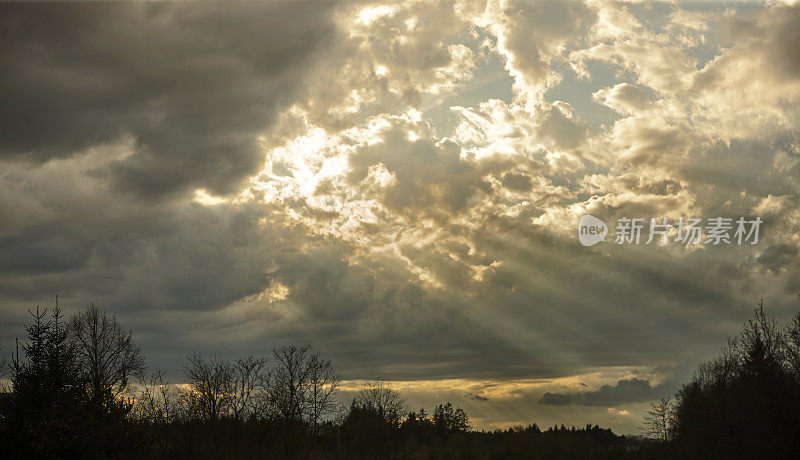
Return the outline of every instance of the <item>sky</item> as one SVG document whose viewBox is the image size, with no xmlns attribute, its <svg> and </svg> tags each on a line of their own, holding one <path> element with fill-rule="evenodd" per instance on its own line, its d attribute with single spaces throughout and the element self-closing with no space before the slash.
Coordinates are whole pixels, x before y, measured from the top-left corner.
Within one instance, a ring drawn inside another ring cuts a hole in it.
<svg viewBox="0 0 800 460">
<path fill-rule="evenodd" d="M 192 351 L 229 358 L 268 353 L 275 345 L 312 343 L 344 378 L 340 398 L 346 401 L 364 380 L 382 378 L 404 394 L 411 409 L 450 401 L 466 410 L 476 428 L 598 424 L 622 433 L 636 433 L 650 401 L 673 393 L 742 326 L 762 298 L 767 312 L 783 322 L 800 309 L 800 210 L 800 5 L 791 3 L 456 0 L 411 0 L 399 2 L 309 2 L 1 3 L 0 14 L 0 345 L 9 352 L 34 305 L 52 306 L 55 295 L 68 315 L 93 302 L 133 330 L 150 368 L 161 367 L 179 384 L 186 355 Z M 680 218 L 720 218 L 740 219 L 760 219 L 759 239 L 714 243 L 676 241 Z M 588 214 L 607 224 L 608 237 L 591 247 L 579 242 L 578 221 Z M 616 241 L 620 219 L 643 218 L 641 243 Z M 673 224 L 666 238 L 646 243 L 652 218 Z"/>
</svg>

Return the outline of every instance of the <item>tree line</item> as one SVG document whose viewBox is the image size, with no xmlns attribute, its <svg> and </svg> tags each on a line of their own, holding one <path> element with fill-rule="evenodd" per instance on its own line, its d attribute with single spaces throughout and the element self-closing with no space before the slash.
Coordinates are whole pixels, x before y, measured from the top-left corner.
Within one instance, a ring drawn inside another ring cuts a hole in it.
<svg viewBox="0 0 800 460">
<path fill-rule="evenodd" d="M 17 342 L 2 364 L 11 382 L 0 393 L 0 444 L 5 458 L 436 458 L 459 452 L 467 457 L 495 452 L 501 456 L 527 445 L 527 452 L 551 452 L 606 451 L 621 438 L 597 427 L 540 430 L 535 425 L 491 432 L 473 431 L 466 411 L 447 402 L 436 405 L 430 414 L 423 408 L 410 411 L 403 395 L 381 379 L 364 384 L 347 405 L 336 402 L 342 381 L 331 361 L 323 358 L 310 344 L 278 346 L 267 356 L 252 356 L 231 360 L 191 353 L 186 358 L 182 380 L 172 383 L 163 369 L 148 370 L 132 331 L 123 327 L 115 317 L 91 305 L 66 320 L 57 304 L 53 309 L 31 308 L 24 339 Z"/>
<path fill-rule="evenodd" d="M 683 385 L 674 396 L 667 396 L 654 403 L 644 419 L 643 433 L 657 444 L 649 450 L 667 458 L 796 458 L 800 449 L 800 312 L 781 330 L 777 321 L 765 314 L 761 301 L 752 316 L 737 336 L 729 338 L 719 354 L 711 360 L 699 365 L 692 379 Z"/>
<path fill-rule="evenodd" d="M 116 318 L 92 306 L 65 321 L 60 308 L 29 310 L 31 321 L 25 327 L 27 339 L 17 343 L 9 364 L 11 384 L 0 399 L 0 427 L 6 452 L 22 458 L 71 457 L 112 457 L 146 453 L 156 456 L 214 456 L 218 454 L 247 456 L 269 453 L 290 458 L 305 455 L 317 448 L 318 441 L 330 442 L 334 427 L 338 444 L 342 444 L 342 432 L 354 440 L 363 437 L 356 427 L 369 420 L 368 430 L 379 430 L 380 425 L 400 429 L 406 405 L 400 394 L 379 381 L 368 384 L 357 394 L 339 426 L 334 426 L 334 417 L 342 411 L 334 398 L 341 380 L 330 361 L 321 357 L 310 344 L 281 346 L 272 350 L 271 357 L 251 356 L 231 361 L 193 353 L 187 356 L 183 381 L 177 386 L 168 381 L 163 368 L 148 372 L 132 331 L 124 329 Z M 442 436 L 469 428 L 467 414 L 449 404 L 438 406 L 431 421 L 423 415 L 414 419 Z"/>
<path fill-rule="evenodd" d="M 410 410 L 403 395 L 382 379 L 364 383 L 346 405 L 338 401 L 342 380 L 332 364 L 309 344 L 279 346 L 266 355 L 254 355 L 232 360 L 192 353 L 186 356 L 182 378 L 172 383 L 163 369 L 148 370 L 132 331 L 123 327 L 116 318 L 92 305 L 67 319 L 59 307 L 31 309 L 24 339 L 3 353 L 9 384 L 0 394 L 0 444 L 3 458 L 328 458 L 333 459 L 506 458 L 794 458 L 800 450 L 800 312 L 783 328 L 764 311 L 762 302 L 737 336 L 729 338 L 717 357 L 699 365 L 694 376 L 675 393 L 653 403 L 642 424 L 643 438 L 619 436 L 598 426 L 540 428 L 535 424 L 491 431 L 474 430 L 467 412 L 447 401 L 434 406 L 429 413 L 425 408 Z"/>
</svg>

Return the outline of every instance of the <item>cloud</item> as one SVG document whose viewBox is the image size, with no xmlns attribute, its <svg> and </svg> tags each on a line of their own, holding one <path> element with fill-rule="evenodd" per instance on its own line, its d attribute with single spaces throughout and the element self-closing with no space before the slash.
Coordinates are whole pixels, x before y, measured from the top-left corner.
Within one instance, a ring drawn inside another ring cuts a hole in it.
<svg viewBox="0 0 800 460">
<path fill-rule="evenodd" d="M 556 101 L 546 113 L 539 127 L 539 131 L 541 135 L 551 140 L 556 148 L 570 149 L 578 146 L 586 139 L 588 132 L 587 125 L 575 114 L 572 106 L 568 103 L 561 101 Z"/>
<path fill-rule="evenodd" d="M 612 137 L 613 143 L 622 153 L 624 160 L 635 165 L 663 166 L 674 167 L 675 164 L 686 156 L 693 146 L 694 140 L 690 130 L 679 122 L 661 118 L 644 119 L 637 117 L 629 117 L 618 121 L 614 124 Z"/>
<path fill-rule="evenodd" d="M 598 19 L 590 31 L 590 39 L 583 42 L 584 46 L 578 46 L 568 53 L 568 60 L 573 71 L 583 78 L 590 78 L 589 62 L 602 62 L 622 71 L 621 75 L 635 79 L 633 83 L 651 88 L 658 92 L 670 92 L 679 90 L 685 86 L 688 77 L 695 68 L 696 61 L 689 50 L 698 46 L 705 39 L 699 31 L 677 31 L 670 28 L 663 30 L 648 26 L 647 15 L 669 13 L 669 10 L 678 9 L 679 5 L 660 5 L 659 11 L 654 11 L 646 6 L 619 2 L 599 2 L 591 4 Z"/>
<path fill-rule="evenodd" d="M 476 59 L 475 52 L 465 44 L 452 42 L 461 32 L 466 23 L 455 13 L 453 2 L 447 1 L 405 3 L 399 2 L 393 6 L 384 8 L 372 6 L 363 7 L 348 25 L 351 34 L 364 40 L 352 62 L 356 65 L 372 65 L 371 73 L 375 76 L 375 82 L 383 86 L 389 93 L 400 96 L 407 102 L 417 105 L 425 94 L 442 94 L 453 90 L 472 78 Z"/>
<path fill-rule="evenodd" d="M 798 249 L 796 246 L 787 244 L 776 244 L 768 247 L 760 254 L 756 257 L 757 262 L 762 265 L 765 269 L 776 273 L 783 269 L 783 268 L 795 263 L 797 259 Z"/>
<path fill-rule="evenodd" d="M 800 98 L 800 49 L 797 24 L 800 20 L 800 5 L 773 4 L 764 8 L 730 18 L 726 25 L 736 42 L 718 55 L 693 75 L 689 94 L 694 106 L 693 118 L 704 130 L 723 139 L 742 137 L 762 138 L 765 134 L 788 129 L 797 129 L 799 116 L 797 102 Z"/>
<path fill-rule="evenodd" d="M 790 205 L 793 200 L 792 195 L 787 195 L 775 196 L 769 193 L 767 196 L 761 199 L 752 211 L 759 216 L 768 216 L 782 213 Z"/>
<path fill-rule="evenodd" d="M 22 166 L 7 168 L 2 175 L 3 196 L 11 200 L 23 197 L 27 213 L 26 220 L 10 225 L 4 225 L 0 245 L 4 249 L 0 264 L 2 293 L 14 292 L 23 299 L 39 296 L 44 292 L 61 293 L 64 300 L 73 299 L 83 303 L 93 300 L 99 305 L 114 305 L 124 310 L 217 308 L 243 296 L 255 293 L 267 282 L 266 273 L 277 248 L 271 241 L 294 237 L 299 238 L 303 234 L 277 226 L 259 224 L 264 207 L 256 205 L 206 207 L 178 202 L 166 202 L 154 205 L 109 193 L 107 183 L 86 178 L 86 171 L 96 165 L 83 159 L 55 160 L 32 172 L 25 172 Z M 28 196 L 25 191 L 31 187 L 37 187 L 37 197 Z"/>
<path fill-rule="evenodd" d="M 646 90 L 637 86 L 626 83 L 620 83 L 614 86 L 601 89 L 592 94 L 594 100 L 622 114 L 635 114 L 645 111 L 649 108 L 651 101 L 651 97 Z"/>
<path fill-rule="evenodd" d="M 560 54 L 561 47 L 573 38 L 582 34 L 593 21 L 593 13 L 582 1 L 573 1 L 557 3 L 546 1 L 533 2 L 512 1 L 508 2 L 489 2 L 489 6 L 483 16 L 476 18 L 478 23 L 489 23 L 492 31 L 497 37 L 497 49 L 506 59 L 506 66 L 521 91 L 534 95 L 553 83 L 557 80 L 557 75 L 550 71 L 551 62 Z"/>
<path fill-rule="evenodd" d="M 475 401 L 486 402 L 484 401 L 489 401 L 490 398 L 484 396 L 480 394 L 466 394 L 465 397 Z"/>
<path fill-rule="evenodd" d="M 4 72 L 0 82 L 4 96 L 0 116 L 4 121 L 0 150 L 2 157 L 39 162 L 76 155 L 93 146 L 118 142 L 126 136 L 134 140 L 130 153 L 94 173 L 108 178 L 116 189 L 154 198 L 200 186 L 218 194 L 236 192 L 243 180 L 257 172 L 264 157 L 256 137 L 271 125 L 277 113 L 299 94 L 313 56 L 334 38 L 335 29 L 330 17 L 331 4 L 272 2 L 243 4 L 231 9 L 223 3 L 194 4 L 62 4 L 48 6 L 26 3 L 4 5 L 0 27 L 5 30 L 0 65 L 15 72 Z"/>
<path fill-rule="evenodd" d="M 614 385 L 604 385 L 597 390 L 571 393 L 557 393 L 547 392 L 542 395 L 538 402 L 539 404 L 560 406 L 571 405 L 602 406 L 616 406 L 627 403 L 647 401 L 656 399 L 662 390 L 659 386 L 652 387 L 648 380 L 637 379 L 633 378 L 620 380 Z"/>
</svg>

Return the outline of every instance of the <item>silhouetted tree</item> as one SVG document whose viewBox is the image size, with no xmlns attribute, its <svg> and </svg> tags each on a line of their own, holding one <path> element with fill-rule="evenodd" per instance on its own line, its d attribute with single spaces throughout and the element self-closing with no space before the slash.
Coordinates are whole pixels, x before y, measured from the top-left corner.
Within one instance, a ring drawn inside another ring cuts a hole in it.
<svg viewBox="0 0 800 460">
<path fill-rule="evenodd" d="M 334 397 L 341 379 L 335 372 L 330 360 L 324 360 L 316 353 L 312 353 L 309 359 L 310 370 L 307 397 L 308 403 L 306 404 L 308 415 L 307 415 L 313 429 L 314 443 L 319 433 L 319 426 L 320 422 L 325 416 L 334 412 L 336 408 L 336 404 Z"/>
<path fill-rule="evenodd" d="M 0 380 L 6 376 L 9 369 L 9 363 L 8 358 L 3 350 L 2 344 L 0 344 Z M 4 385 L 0 389 L 0 393 L 7 393 L 12 390 Z"/>
<path fill-rule="evenodd" d="M 313 347 L 309 344 L 302 346 L 283 346 L 273 350 L 274 365 L 270 373 L 266 393 L 267 409 L 280 424 L 284 433 L 283 438 L 286 444 L 287 455 L 294 455 L 297 449 L 302 449 L 305 427 L 309 424 L 315 437 L 322 417 L 331 412 L 333 408 L 333 396 L 338 386 L 339 378 L 334 372 L 331 363 L 313 352 Z"/>
<path fill-rule="evenodd" d="M 403 433 L 414 437 L 418 441 L 426 441 L 430 439 L 435 430 L 433 421 L 429 418 L 427 413 L 424 408 L 420 408 L 418 412 L 410 411 L 401 424 L 400 428 Z"/>
<path fill-rule="evenodd" d="M 135 344 L 132 331 L 123 329 L 115 317 L 99 310 L 93 304 L 84 311 L 72 316 L 69 325 L 69 337 L 74 347 L 77 361 L 87 380 L 87 390 L 91 401 L 100 406 L 116 410 L 128 410 L 127 402 L 121 397 L 128 392 L 131 377 L 143 378 L 145 366 L 139 347 Z"/>
<path fill-rule="evenodd" d="M 761 303 L 738 337 L 730 340 L 720 355 L 708 363 L 699 366 L 695 377 L 679 390 L 676 408 L 676 437 L 683 451 L 683 455 L 704 458 L 788 458 L 800 448 L 800 388 L 794 375 L 791 358 L 792 326 L 784 333 L 778 330 L 776 320 L 766 317 Z"/>
<path fill-rule="evenodd" d="M 265 372 L 269 361 L 265 358 L 249 356 L 251 357 L 238 359 L 233 365 L 232 370 L 232 375 L 234 392 L 232 398 L 232 406 L 233 416 L 235 420 L 240 421 L 256 414 L 257 410 L 257 398 L 259 393 L 265 390 L 269 375 Z"/>
<path fill-rule="evenodd" d="M 355 398 L 356 403 L 359 407 L 373 409 L 380 418 L 394 427 L 399 427 L 402 415 L 405 413 L 406 405 L 405 399 L 395 390 L 390 388 L 383 380 L 379 379 L 374 381 L 366 383 L 362 389 L 358 392 Z"/>
<path fill-rule="evenodd" d="M 68 343 L 60 308 L 54 308 L 50 318 L 46 320 L 47 310 L 37 307 L 35 311 L 28 310 L 32 320 L 31 324 L 25 326 L 28 340 L 20 345 L 12 359 L 11 376 L 13 392 L 3 415 L 4 427 L 11 444 L 7 446 L 9 452 L 19 456 L 42 457 L 62 457 L 74 455 L 80 451 L 82 428 L 86 423 L 84 410 L 85 402 L 81 377 L 75 362 L 74 348 Z M 23 352 L 23 357 L 19 356 L 19 347 Z"/>
<path fill-rule="evenodd" d="M 169 445 L 169 430 L 170 424 L 176 422 L 178 410 L 175 393 L 171 389 L 166 376 L 166 371 L 162 369 L 156 369 L 143 381 L 139 391 L 136 396 L 136 402 L 133 409 L 134 419 L 140 423 L 148 425 L 150 429 L 152 448 L 162 456 L 166 456 Z"/>
<path fill-rule="evenodd" d="M 174 419 L 177 411 L 175 407 L 176 403 L 174 394 L 170 389 L 170 385 L 166 377 L 166 371 L 162 369 L 155 369 L 142 383 L 136 397 L 136 403 L 134 407 L 135 416 L 136 420 L 152 423 L 163 424 L 168 423 Z"/>
<path fill-rule="evenodd" d="M 652 403 L 650 410 L 646 413 L 642 427 L 642 431 L 646 437 L 666 443 L 672 440 L 675 427 L 675 417 L 673 403 L 670 397 L 662 397 L 659 401 Z"/>
<path fill-rule="evenodd" d="M 786 358 L 789 369 L 795 379 L 796 383 L 800 384 L 800 313 L 796 313 L 792 319 L 786 331 Z"/>
<path fill-rule="evenodd" d="M 432 420 L 437 434 L 444 437 L 453 433 L 464 432 L 470 428 L 469 419 L 465 412 L 460 408 L 454 408 L 452 404 L 449 402 L 444 405 L 440 404 L 435 408 Z"/>
<path fill-rule="evenodd" d="M 302 422 L 307 400 L 307 393 L 309 389 L 311 377 L 313 372 L 311 364 L 311 345 L 303 346 L 283 346 L 272 351 L 275 362 L 274 367 L 270 375 L 267 391 L 270 406 L 278 417 L 285 423 Z"/>
<path fill-rule="evenodd" d="M 234 383 L 234 366 L 218 357 L 208 360 L 196 353 L 188 355 L 185 370 L 185 377 L 188 387 L 181 390 L 181 399 L 187 407 L 191 418 L 208 421 L 217 421 L 231 410 L 236 390 Z"/>
<path fill-rule="evenodd" d="M 347 453 L 346 458 L 389 458 L 391 453 L 397 450 L 399 443 L 396 437 L 398 424 L 392 417 L 387 418 L 384 412 L 378 409 L 374 404 L 353 399 L 342 423 L 341 434 Z"/>
</svg>

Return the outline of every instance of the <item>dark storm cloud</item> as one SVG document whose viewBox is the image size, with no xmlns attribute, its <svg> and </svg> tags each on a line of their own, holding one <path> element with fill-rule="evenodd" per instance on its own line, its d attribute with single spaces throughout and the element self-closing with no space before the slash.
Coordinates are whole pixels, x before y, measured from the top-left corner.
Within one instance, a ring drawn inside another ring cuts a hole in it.
<svg viewBox="0 0 800 460">
<path fill-rule="evenodd" d="M 332 19 L 333 2 L 240 2 L 235 7 L 223 2 L 149 3 L 3 3 L 0 7 L 0 92 L 4 104 L 0 104 L 0 303 L 3 309 L 3 342 L 13 338 L 27 317 L 26 308 L 37 303 L 50 304 L 57 293 L 68 314 L 92 301 L 134 327 L 154 363 L 186 352 L 189 320 L 263 290 L 270 283 L 269 273 L 300 247 L 313 245 L 313 238 L 300 229 L 260 220 L 271 211 L 257 203 L 204 207 L 175 194 L 199 187 L 218 193 L 240 191 L 239 182 L 257 172 L 263 162 L 263 147 L 257 141 L 283 109 L 301 95 L 317 56 L 335 43 L 337 30 Z M 175 311 L 172 322 L 155 324 L 152 316 Z"/>
<path fill-rule="evenodd" d="M 26 229 L 26 233 L 16 234 L 0 238 L 0 272 L 14 272 L 28 274 L 33 273 L 60 272 L 80 268 L 85 264 L 88 257 L 88 242 L 84 235 L 69 229 L 64 232 L 54 233 L 52 227 L 48 225 L 36 225 Z"/>
<path fill-rule="evenodd" d="M 63 299 L 86 303 L 91 300 L 108 308 L 131 313 L 155 309 L 214 309 L 259 291 L 268 281 L 266 271 L 282 253 L 296 246 L 291 230 L 258 225 L 261 209 L 245 208 L 233 210 L 222 208 L 209 209 L 199 206 L 182 207 L 166 205 L 151 209 L 138 209 L 130 202 L 127 215 L 111 216 L 117 203 L 98 201 L 92 203 L 97 213 L 83 213 L 74 208 L 75 221 L 48 220 L 18 230 L 14 235 L 0 239 L 0 294 L 17 296 L 22 299 L 37 298 L 43 294 L 60 293 Z M 280 247 L 287 237 L 294 241 Z"/>
<path fill-rule="evenodd" d="M 619 380 L 615 385 L 603 385 L 600 389 L 593 391 L 561 393 L 547 392 L 542 395 L 538 402 L 539 404 L 560 406 L 571 405 L 602 406 L 613 406 L 635 402 L 649 401 L 661 397 L 661 386 L 652 387 L 649 381 L 636 378 Z"/>
<path fill-rule="evenodd" d="M 0 158 L 21 158 L 36 162 L 73 155 L 89 147 L 118 141 L 122 136 L 132 136 L 136 145 L 133 154 L 95 173 L 112 177 L 115 188 L 154 197 L 199 186 L 220 194 L 235 191 L 240 181 L 258 171 L 263 159 L 256 137 L 269 126 L 280 108 L 290 102 L 299 91 L 312 56 L 333 39 L 334 28 L 329 15 L 333 2 L 320 2 L 241 2 L 234 8 L 222 2 L 132 3 L 5 3 L 0 6 L 0 95 Z"/>
<path fill-rule="evenodd" d="M 762 265 L 765 269 L 776 273 L 791 264 L 797 261 L 798 247 L 787 244 L 776 244 L 768 247 L 756 258 L 757 262 Z"/>
</svg>

